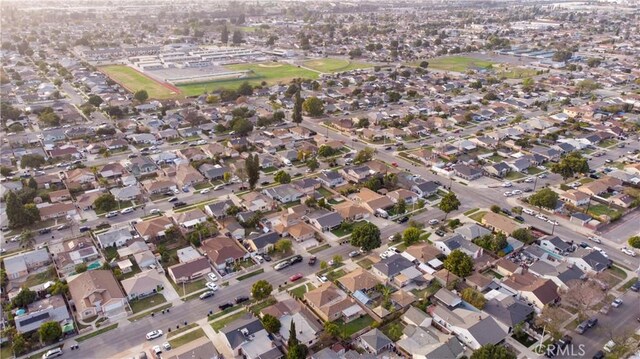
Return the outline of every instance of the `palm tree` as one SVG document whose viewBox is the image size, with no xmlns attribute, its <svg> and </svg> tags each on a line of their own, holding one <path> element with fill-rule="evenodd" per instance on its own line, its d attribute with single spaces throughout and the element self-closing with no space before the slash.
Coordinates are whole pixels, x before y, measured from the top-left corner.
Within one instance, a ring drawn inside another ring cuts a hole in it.
<svg viewBox="0 0 640 359">
<path fill-rule="evenodd" d="M 35 237 L 32 231 L 26 229 L 25 228 L 20 235 L 19 240 L 20 246 L 23 248 L 33 248 L 35 245 Z"/>
</svg>

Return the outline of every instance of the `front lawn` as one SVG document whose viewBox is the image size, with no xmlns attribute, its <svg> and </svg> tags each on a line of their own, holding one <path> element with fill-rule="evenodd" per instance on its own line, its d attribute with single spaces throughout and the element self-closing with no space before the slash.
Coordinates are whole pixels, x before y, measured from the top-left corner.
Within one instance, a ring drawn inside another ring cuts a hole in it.
<svg viewBox="0 0 640 359">
<path fill-rule="evenodd" d="M 543 172 L 545 170 L 542 170 L 536 167 L 532 166 L 527 169 L 527 173 L 530 175 L 537 175 Z"/>
<path fill-rule="evenodd" d="M 334 194 L 330 191 L 324 188 L 325 187 L 321 187 L 317 190 L 323 197 L 328 198 L 332 197 Z"/>
<path fill-rule="evenodd" d="M 608 139 L 599 143 L 598 146 L 602 148 L 607 148 L 612 146 L 616 144 L 617 144 L 617 140 L 613 139 Z"/>
<path fill-rule="evenodd" d="M 293 297 L 301 300 L 304 294 L 309 291 L 316 289 L 314 285 L 310 283 L 306 283 L 291 290 L 289 292 Z"/>
<path fill-rule="evenodd" d="M 162 294 L 158 293 L 153 295 L 140 299 L 133 300 L 129 302 L 133 313 L 138 313 L 145 310 L 149 309 L 158 305 L 166 302 L 166 298 Z"/>
<path fill-rule="evenodd" d="M 508 173 L 505 178 L 508 180 L 513 181 L 518 180 L 525 177 L 525 176 L 523 173 L 514 171 L 512 171 Z"/>
<path fill-rule="evenodd" d="M 330 244 L 326 243 L 325 244 L 308 249 L 307 252 L 311 254 L 315 254 L 322 251 L 327 249 L 331 247 Z"/>
<path fill-rule="evenodd" d="M 357 262 L 358 265 L 367 270 L 369 270 L 372 266 L 374 264 L 372 260 L 368 258 L 365 258 Z"/>
<path fill-rule="evenodd" d="M 206 279 L 202 278 L 201 279 L 187 283 L 181 284 L 175 284 L 170 278 L 170 281 L 177 293 L 182 296 L 188 294 L 204 289 L 205 289 Z"/>
<path fill-rule="evenodd" d="M 336 270 L 330 271 L 325 274 L 328 280 L 333 281 L 345 275 L 347 273 L 342 269 L 338 269 Z"/>
<path fill-rule="evenodd" d="M 205 336 L 204 330 L 201 328 L 197 329 L 180 336 L 173 339 L 169 340 L 169 343 L 173 349 Z"/>
<path fill-rule="evenodd" d="M 242 310 L 237 313 L 232 314 L 226 317 L 216 321 L 210 324 L 214 331 L 219 332 L 219 330 L 223 328 L 227 325 L 247 314 L 246 311 Z"/>
<path fill-rule="evenodd" d="M 261 269 L 245 274 L 236 278 L 238 279 L 236 280 L 241 281 L 247 279 L 260 274 L 263 273 L 264 273 L 264 269 L 261 268 Z"/>
<path fill-rule="evenodd" d="M 340 329 L 340 336 L 344 339 L 348 339 L 354 334 L 368 327 L 373 323 L 373 319 L 368 315 L 365 315 L 352 321 L 348 323 L 345 323 L 341 320 L 334 321 Z"/>
<path fill-rule="evenodd" d="M 485 211 L 478 211 L 480 212 L 476 212 L 468 216 L 470 218 L 480 223 L 482 222 L 482 218 L 484 217 L 487 212 Z"/>
<path fill-rule="evenodd" d="M 117 323 L 104 327 L 100 329 L 86 335 L 74 339 L 78 342 L 82 342 L 89 339 L 108 331 L 115 329 L 118 327 L 118 323 Z"/>
</svg>

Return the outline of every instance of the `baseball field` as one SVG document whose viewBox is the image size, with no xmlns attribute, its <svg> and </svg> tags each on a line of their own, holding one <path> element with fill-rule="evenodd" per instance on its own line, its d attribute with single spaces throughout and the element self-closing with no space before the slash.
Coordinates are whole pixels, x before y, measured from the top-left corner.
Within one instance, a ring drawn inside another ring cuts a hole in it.
<svg viewBox="0 0 640 359">
<path fill-rule="evenodd" d="M 133 93 L 140 90 L 146 90 L 150 99 L 164 99 L 179 96 L 180 94 L 180 90 L 170 84 L 157 81 L 128 66 L 122 65 L 109 65 L 111 66 L 100 67 L 99 70 L 107 75 L 113 80 Z"/>
</svg>

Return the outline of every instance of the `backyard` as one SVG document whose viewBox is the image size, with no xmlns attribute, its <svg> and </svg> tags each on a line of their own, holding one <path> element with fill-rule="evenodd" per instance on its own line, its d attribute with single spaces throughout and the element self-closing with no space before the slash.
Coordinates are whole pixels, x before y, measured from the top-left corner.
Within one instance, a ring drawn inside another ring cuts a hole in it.
<svg viewBox="0 0 640 359">
<path fill-rule="evenodd" d="M 334 321 L 340 329 L 340 336 L 344 339 L 348 339 L 354 334 L 368 327 L 373 323 L 373 319 L 368 315 L 367 314 L 348 323 L 345 323 L 341 320 Z"/>
</svg>

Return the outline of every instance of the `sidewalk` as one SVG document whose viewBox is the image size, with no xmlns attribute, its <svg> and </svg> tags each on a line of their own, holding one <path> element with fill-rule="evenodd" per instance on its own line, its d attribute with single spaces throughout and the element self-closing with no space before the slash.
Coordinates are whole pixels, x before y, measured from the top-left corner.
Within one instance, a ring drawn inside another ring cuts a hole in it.
<svg viewBox="0 0 640 359">
<path fill-rule="evenodd" d="M 517 358 L 522 359 L 526 358 L 531 359 L 536 358 L 540 358 L 541 356 L 530 349 L 526 347 L 510 336 L 508 336 L 505 341 L 510 345 L 516 349 L 521 355 Z"/>
</svg>

